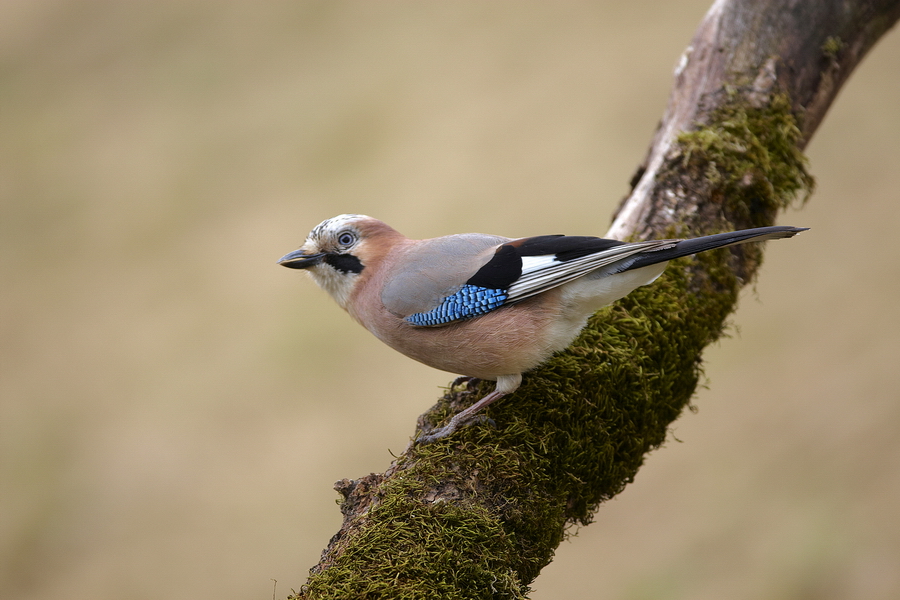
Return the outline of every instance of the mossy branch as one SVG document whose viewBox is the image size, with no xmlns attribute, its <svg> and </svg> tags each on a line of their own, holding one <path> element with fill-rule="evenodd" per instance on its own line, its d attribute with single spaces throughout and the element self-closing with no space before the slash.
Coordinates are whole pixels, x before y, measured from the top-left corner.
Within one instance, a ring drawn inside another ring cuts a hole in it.
<svg viewBox="0 0 900 600">
<path fill-rule="evenodd" d="M 756 244 L 676 260 L 659 280 L 598 313 L 570 348 L 527 376 L 521 388 L 486 411 L 492 423 L 464 428 L 449 438 L 429 445 L 411 445 L 383 474 L 339 482 L 344 522 L 296 598 L 523 598 L 542 567 L 548 564 L 570 525 L 589 523 L 598 504 L 620 492 L 634 477 L 646 454 L 664 442 L 669 425 L 688 404 L 702 376 L 701 351 L 720 336 L 742 286 L 754 278 L 763 253 Z M 773 224 L 778 211 L 797 199 L 806 200 L 814 187 L 802 151 L 843 82 L 870 47 L 900 17 L 900 1 L 814 0 L 790 3 L 767 0 L 717 0 L 701 24 L 679 68 L 669 106 L 630 194 L 618 211 L 610 234 L 617 237 L 673 237 Z M 490 384 L 471 389 L 453 389 L 420 420 L 436 423 L 488 392 Z"/>
</svg>

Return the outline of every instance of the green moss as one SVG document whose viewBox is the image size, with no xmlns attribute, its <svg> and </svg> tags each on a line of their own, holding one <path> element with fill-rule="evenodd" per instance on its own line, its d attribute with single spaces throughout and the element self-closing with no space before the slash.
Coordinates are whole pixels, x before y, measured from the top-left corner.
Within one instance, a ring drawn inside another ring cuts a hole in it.
<svg viewBox="0 0 900 600">
<path fill-rule="evenodd" d="M 488 421 L 464 428 L 447 438 L 426 446 L 416 445 L 398 460 L 397 470 L 383 480 L 369 511 L 347 529 L 339 549 L 332 549 L 331 566 L 312 576 L 300 595 L 305 598 L 385 598 L 400 599 L 525 598 L 529 584 L 549 561 L 570 527 L 588 524 L 599 503 L 619 493 L 634 478 L 648 452 L 664 444 L 668 427 L 688 404 L 702 376 L 702 349 L 720 337 L 743 282 L 735 266 L 750 263 L 749 274 L 758 261 L 740 250 L 722 249 L 674 261 L 660 279 L 594 315 L 573 345 L 527 375 L 520 390 L 487 408 Z M 684 179 L 685 171 L 701 192 L 717 200 L 718 211 L 737 224 L 769 225 L 776 211 L 813 186 L 798 148 L 799 135 L 786 98 L 777 97 L 764 109 L 740 108 L 734 103 L 713 114 L 708 125 L 680 137 L 679 166 L 662 175 Z M 472 392 L 450 391 L 426 416 L 431 422 L 446 419 L 457 402 L 469 404 L 492 389 L 493 383 L 485 382 Z M 728 225 L 716 220 L 678 224 L 678 228 L 701 230 Z"/>
<path fill-rule="evenodd" d="M 389 479 L 379 491 L 379 501 L 365 516 L 365 526 L 356 529 L 333 565 L 311 578 L 300 594 L 307 598 L 389 598 L 393 599 L 436 598 L 526 598 L 528 583 L 550 559 L 540 557 L 546 549 L 558 546 L 561 528 L 540 529 L 539 523 L 564 522 L 558 503 L 546 497 L 541 500 L 535 474 L 524 470 L 518 453 L 488 445 L 471 443 L 471 438 L 482 438 L 489 432 L 474 426 L 453 441 L 420 447 L 401 463 L 402 473 Z M 541 545 L 541 553 L 534 550 L 534 545 Z M 490 488 L 482 482 L 490 480 Z"/>
<path fill-rule="evenodd" d="M 721 204 L 728 222 L 742 226 L 757 227 L 771 224 L 778 210 L 788 207 L 799 196 L 804 203 L 814 189 L 814 180 L 806 168 L 807 161 L 801 150 L 802 136 L 792 112 L 789 98 L 783 94 L 774 94 L 767 105 L 760 108 L 754 107 L 746 100 L 747 95 L 730 90 L 728 99 L 708 117 L 708 123 L 678 137 L 681 160 L 670 165 L 682 179 L 687 172 L 690 178 L 708 188 L 708 194 L 711 202 Z"/>
<path fill-rule="evenodd" d="M 841 39 L 840 37 L 835 36 L 831 36 L 826 39 L 821 48 L 822 51 L 825 56 L 831 59 L 836 59 L 837 55 L 843 50 L 846 45 Z"/>
<path fill-rule="evenodd" d="M 370 521 L 333 566 L 311 579 L 303 592 L 311 598 L 453 598 L 494 597 L 493 592 L 508 598 L 523 598 L 525 593 L 517 575 L 507 564 L 514 556 L 514 545 L 495 520 L 482 508 L 476 505 L 442 503 L 425 505 L 403 495 L 392 495 L 368 516 Z M 481 594 L 471 594 L 470 590 L 483 590 Z"/>
</svg>

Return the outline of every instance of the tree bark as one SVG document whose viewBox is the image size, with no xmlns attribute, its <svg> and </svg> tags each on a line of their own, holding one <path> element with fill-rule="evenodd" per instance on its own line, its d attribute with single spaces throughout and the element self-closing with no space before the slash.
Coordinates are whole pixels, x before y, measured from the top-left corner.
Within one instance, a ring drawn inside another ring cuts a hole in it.
<svg viewBox="0 0 900 600">
<path fill-rule="evenodd" d="M 741 287 L 753 279 L 762 258 L 762 249 L 750 244 L 673 262 L 661 279 L 597 314 L 571 347 L 525 377 L 522 388 L 489 408 L 490 423 L 467 427 L 447 439 L 427 446 L 412 445 L 382 474 L 338 482 L 344 521 L 296 598 L 428 598 L 525 597 L 530 583 L 551 559 L 568 526 L 589 523 L 598 504 L 620 492 L 633 479 L 646 453 L 663 443 L 669 425 L 688 404 L 701 375 L 701 350 L 720 335 Z M 704 18 L 676 70 L 674 87 L 665 113 L 629 196 L 620 205 L 608 235 L 615 238 L 681 237 L 772 224 L 779 210 L 810 193 L 813 185 L 802 151 L 844 82 L 869 49 L 900 18 L 900 0 L 717 0 Z M 481 397 L 491 386 L 453 389 L 418 422 L 436 423 Z"/>
</svg>

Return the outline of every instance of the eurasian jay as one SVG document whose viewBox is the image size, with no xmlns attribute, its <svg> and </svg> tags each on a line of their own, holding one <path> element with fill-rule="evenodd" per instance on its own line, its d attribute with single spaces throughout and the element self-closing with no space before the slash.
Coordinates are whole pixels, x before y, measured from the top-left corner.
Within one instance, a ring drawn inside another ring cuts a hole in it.
<svg viewBox="0 0 900 600">
<path fill-rule="evenodd" d="M 305 270 L 351 316 L 382 341 L 407 356 L 435 368 L 470 377 L 496 381 L 495 390 L 455 416 L 446 425 L 417 440 L 423 444 L 447 436 L 484 407 L 519 388 L 523 373 L 540 365 L 554 353 L 567 348 L 596 310 L 659 278 L 671 259 L 730 245 L 790 237 L 807 229 L 784 226 L 762 227 L 689 239 L 653 240 L 630 243 L 594 237 L 549 235 L 516 239 L 476 233 L 460 234 L 421 240 L 410 239 L 379 220 L 364 215 L 344 214 L 323 221 L 311 231 L 302 247 L 277 261 L 285 267 Z"/>
</svg>

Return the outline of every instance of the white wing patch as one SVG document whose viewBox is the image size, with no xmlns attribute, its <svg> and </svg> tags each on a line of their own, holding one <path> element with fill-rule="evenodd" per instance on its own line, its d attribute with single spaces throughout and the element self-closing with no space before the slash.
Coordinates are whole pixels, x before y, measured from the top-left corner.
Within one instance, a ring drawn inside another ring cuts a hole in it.
<svg viewBox="0 0 900 600">
<path fill-rule="evenodd" d="M 540 256 L 527 256 L 521 257 L 523 275 L 527 273 L 552 267 L 560 262 L 556 257 L 556 255 L 542 255 Z"/>
</svg>

